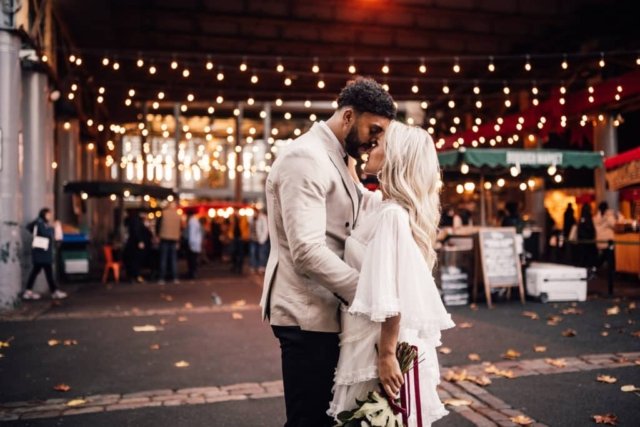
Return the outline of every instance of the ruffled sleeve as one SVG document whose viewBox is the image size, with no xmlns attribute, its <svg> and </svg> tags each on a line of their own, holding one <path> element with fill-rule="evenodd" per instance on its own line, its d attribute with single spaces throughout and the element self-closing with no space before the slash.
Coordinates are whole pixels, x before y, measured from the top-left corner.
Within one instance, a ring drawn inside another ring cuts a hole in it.
<svg viewBox="0 0 640 427">
<path fill-rule="evenodd" d="M 455 326 L 443 305 L 433 279 L 432 273 L 413 237 L 410 229 L 408 213 L 398 205 L 390 203 L 382 206 L 373 236 L 366 247 L 355 298 L 349 309 L 349 313 L 363 315 L 375 322 L 382 322 L 391 317 L 401 314 L 401 327 L 414 330 L 422 337 L 432 336 L 439 331 Z"/>
</svg>

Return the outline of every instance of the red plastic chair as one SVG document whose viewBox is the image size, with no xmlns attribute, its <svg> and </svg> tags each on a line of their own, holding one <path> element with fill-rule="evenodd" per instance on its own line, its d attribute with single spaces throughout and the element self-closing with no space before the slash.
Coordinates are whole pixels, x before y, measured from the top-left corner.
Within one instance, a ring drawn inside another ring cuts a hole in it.
<svg viewBox="0 0 640 427">
<path fill-rule="evenodd" d="M 105 261 L 105 266 L 102 281 L 103 284 L 106 284 L 108 279 L 109 273 L 111 271 L 113 271 L 113 275 L 116 283 L 119 283 L 121 263 L 113 260 L 113 249 L 111 245 L 104 245 L 103 250 Z"/>
</svg>

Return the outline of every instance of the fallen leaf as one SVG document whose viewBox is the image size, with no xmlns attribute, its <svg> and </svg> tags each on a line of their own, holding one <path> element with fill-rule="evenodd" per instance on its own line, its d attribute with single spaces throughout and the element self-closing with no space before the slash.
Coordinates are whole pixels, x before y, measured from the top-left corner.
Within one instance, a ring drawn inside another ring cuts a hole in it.
<svg viewBox="0 0 640 427">
<path fill-rule="evenodd" d="M 446 347 L 440 347 L 438 351 L 442 354 L 448 355 L 448 354 L 452 353 L 452 350 L 450 348 Z"/>
<path fill-rule="evenodd" d="M 472 404 L 472 402 L 468 400 L 464 399 L 461 399 L 452 398 L 448 399 L 445 399 L 443 403 L 445 405 L 457 407 L 464 406 L 468 406 Z"/>
<path fill-rule="evenodd" d="M 577 332 L 573 329 L 570 328 L 563 331 L 562 334 L 565 337 L 573 337 L 577 335 Z"/>
<path fill-rule="evenodd" d="M 610 334 L 609 333 L 608 331 L 602 331 L 600 334 L 601 336 L 606 337 Z"/>
<path fill-rule="evenodd" d="M 165 330 L 163 328 L 158 326 L 152 325 L 144 325 L 142 326 L 134 326 L 133 329 L 136 332 L 153 332 Z"/>
<path fill-rule="evenodd" d="M 508 349 L 507 352 L 501 355 L 502 358 L 510 360 L 517 360 L 521 355 L 521 353 L 517 351 L 512 349 Z"/>
<path fill-rule="evenodd" d="M 66 346 L 73 346 L 78 344 L 78 341 L 73 339 L 66 339 L 68 340 L 64 340 L 63 343 Z"/>
<path fill-rule="evenodd" d="M 165 325 L 169 323 L 168 320 L 164 319 L 160 319 L 159 323 L 162 325 Z"/>
<path fill-rule="evenodd" d="M 592 417 L 596 423 L 597 424 L 617 425 L 617 416 L 613 414 L 607 414 L 603 415 L 593 415 Z"/>
<path fill-rule="evenodd" d="M 534 348 L 534 352 L 540 353 L 545 352 L 546 352 L 547 348 L 546 346 L 535 345 Z"/>
<path fill-rule="evenodd" d="M 86 403 L 86 400 L 82 399 L 75 399 L 68 401 L 66 404 L 67 406 L 72 407 L 80 406 Z"/>
<path fill-rule="evenodd" d="M 473 324 L 468 322 L 464 322 L 457 325 L 460 329 L 465 329 L 472 328 L 473 326 Z"/>
<path fill-rule="evenodd" d="M 606 309 L 606 314 L 609 316 L 618 315 L 620 312 L 620 307 L 616 305 L 616 306 L 611 307 Z"/>
<path fill-rule="evenodd" d="M 612 384 L 617 382 L 617 378 L 607 375 L 598 375 L 596 379 L 599 382 L 607 383 L 608 384 Z"/>
<path fill-rule="evenodd" d="M 560 358 L 558 359 L 546 358 L 545 361 L 545 363 L 558 368 L 563 368 L 567 366 L 565 359 Z"/>
<path fill-rule="evenodd" d="M 63 383 L 56 385 L 53 388 L 54 390 L 62 392 L 67 392 L 72 388 L 68 385 Z"/>
<path fill-rule="evenodd" d="M 56 346 L 60 344 L 60 341 L 55 339 L 50 339 L 52 340 L 48 340 L 48 345 L 51 347 Z"/>
<path fill-rule="evenodd" d="M 241 300 L 237 300 L 233 302 L 232 302 L 231 306 L 234 307 L 241 307 L 246 306 L 246 300 L 242 299 Z"/>
<path fill-rule="evenodd" d="M 621 391 L 626 392 L 640 392 L 640 388 L 635 386 L 636 385 L 625 385 L 621 387 Z"/>
<path fill-rule="evenodd" d="M 11 337 L 5 341 L 0 341 L 0 348 L 6 348 L 10 347 L 11 340 L 12 342 L 14 338 L 15 337 Z"/>
<path fill-rule="evenodd" d="M 233 313 L 232 314 L 232 319 L 237 320 L 243 319 L 243 315 L 241 313 L 235 312 Z"/>
<path fill-rule="evenodd" d="M 522 311 L 522 316 L 530 318 L 532 320 L 537 320 L 539 319 L 539 315 L 537 313 L 530 311 L 524 311 L 523 313 Z"/>
<path fill-rule="evenodd" d="M 179 368 L 185 368 L 190 366 L 190 364 L 188 362 L 184 361 L 180 361 L 175 363 L 175 366 Z"/>
<path fill-rule="evenodd" d="M 506 378 L 511 379 L 515 378 L 513 371 L 509 370 L 502 370 L 498 369 L 495 365 L 489 365 L 485 370 L 486 373 L 492 374 Z"/>
<path fill-rule="evenodd" d="M 189 319 L 185 316 L 179 316 L 177 320 L 179 321 L 177 322 L 187 322 L 188 320 Z"/>
<path fill-rule="evenodd" d="M 634 337 L 639 338 L 640 338 L 640 330 L 636 331 L 635 331 L 630 334 Z"/>
<path fill-rule="evenodd" d="M 150 347 L 151 350 L 158 350 L 160 349 L 160 345 L 158 344 L 152 344 Z"/>
<path fill-rule="evenodd" d="M 173 297 L 170 295 L 164 294 L 160 294 L 161 298 L 168 302 L 169 302 L 173 301 Z"/>
<path fill-rule="evenodd" d="M 630 303 L 629 301 L 628 308 L 630 310 L 635 310 L 637 307 L 637 305 L 635 301 L 631 301 Z"/>
<path fill-rule="evenodd" d="M 470 378 L 469 381 L 471 381 L 475 383 L 480 386 L 486 386 L 491 384 L 492 382 L 488 377 L 483 375 L 484 376 L 474 377 Z"/>
<path fill-rule="evenodd" d="M 558 325 L 563 319 L 561 316 L 555 315 L 549 315 L 547 319 L 547 325 L 554 326 Z"/>
<path fill-rule="evenodd" d="M 468 355 L 468 359 L 471 361 L 480 361 L 481 359 L 479 355 L 480 354 L 475 353 L 471 353 L 469 354 Z"/>
<path fill-rule="evenodd" d="M 187 309 L 192 309 L 193 307 L 192 303 L 188 302 L 186 303 L 185 303 L 184 307 Z"/>
<path fill-rule="evenodd" d="M 575 307 L 570 307 L 562 310 L 561 313 L 564 315 L 578 315 L 583 314 L 583 311 Z"/>
<path fill-rule="evenodd" d="M 471 303 L 473 304 L 470 304 L 469 308 L 473 311 L 477 311 L 479 309 L 476 303 Z"/>
<path fill-rule="evenodd" d="M 462 370 L 458 372 L 457 372 L 453 370 L 448 370 L 443 376 L 443 377 L 446 381 L 453 382 L 459 382 L 467 380 L 468 376 L 467 375 L 467 370 Z"/>
<path fill-rule="evenodd" d="M 519 415 L 517 416 L 509 418 L 512 422 L 516 424 L 525 426 L 530 425 L 534 423 L 534 420 L 524 415 Z"/>
</svg>

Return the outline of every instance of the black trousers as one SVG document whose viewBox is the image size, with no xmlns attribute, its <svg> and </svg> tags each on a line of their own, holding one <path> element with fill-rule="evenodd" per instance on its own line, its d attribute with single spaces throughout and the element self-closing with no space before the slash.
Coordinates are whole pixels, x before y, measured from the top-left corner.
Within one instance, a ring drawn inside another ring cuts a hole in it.
<svg viewBox="0 0 640 427">
<path fill-rule="evenodd" d="M 56 291 L 56 287 L 53 276 L 52 263 L 42 264 L 38 263 L 34 263 L 30 274 L 27 282 L 26 289 L 32 290 L 36 278 L 40 271 L 44 269 L 46 278 L 49 288 L 52 293 Z"/>
<path fill-rule="evenodd" d="M 193 279 L 195 279 L 197 272 L 198 262 L 198 258 L 200 254 L 197 252 L 192 251 L 189 247 L 187 251 L 188 271 L 188 278 Z"/>
<path fill-rule="evenodd" d="M 272 326 L 274 334 L 280 341 L 282 360 L 282 365 L 287 421 L 284 427 L 329 427 L 335 424 L 332 418 L 326 414 L 331 400 L 334 372 L 337 365 L 339 353 L 339 337 L 337 333 L 328 333 L 304 331 L 297 327 Z"/>
</svg>

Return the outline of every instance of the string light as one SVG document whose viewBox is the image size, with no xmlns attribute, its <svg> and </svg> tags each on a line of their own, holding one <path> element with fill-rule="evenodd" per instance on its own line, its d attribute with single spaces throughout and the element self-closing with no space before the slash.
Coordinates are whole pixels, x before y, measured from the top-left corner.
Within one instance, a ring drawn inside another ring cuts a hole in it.
<svg viewBox="0 0 640 427">
<path fill-rule="evenodd" d="M 82 58 L 78 57 L 77 57 L 75 61 L 75 65 L 77 66 L 81 66 L 83 62 Z"/>
<path fill-rule="evenodd" d="M 475 103 L 475 105 L 477 109 L 481 109 L 483 105 L 481 100 L 477 100 Z"/>
<path fill-rule="evenodd" d="M 255 101 L 253 97 L 249 97 L 247 101 L 247 104 L 251 106 L 254 105 Z"/>
<path fill-rule="evenodd" d="M 173 60 L 170 65 L 170 68 L 174 70 L 178 68 L 178 64 L 177 61 Z"/>
<path fill-rule="evenodd" d="M 427 66 L 426 66 L 424 58 L 421 58 L 420 64 L 418 69 L 420 73 L 425 74 L 427 71 Z"/>
<path fill-rule="evenodd" d="M 156 74 L 157 70 L 155 66 L 153 65 L 152 64 L 149 68 L 149 74 L 153 75 Z"/>
<path fill-rule="evenodd" d="M 223 81 L 225 77 L 224 72 L 223 73 L 222 68 L 220 68 L 218 72 L 216 77 L 218 81 Z"/>
<path fill-rule="evenodd" d="M 195 97 L 194 96 L 194 95 L 190 93 L 189 95 L 188 93 L 187 99 L 189 102 L 193 102 Z"/>
<path fill-rule="evenodd" d="M 312 105 L 310 100 L 305 100 L 304 104 L 305 108 L 310 108 L 311 106 Z"/>
<path fill-rule="evenodd" d="M 138 58 L 136 64 L 138 68 L 142 68 L 144 65 L 144 60 L 142 58 Z"/>
<path fill-rule="evenodd" d="M 218 97 L 217 95 L 216 101 L 218 104 L 222 104 L 224 101 L 224 100 L 223 96 L 219 95 Z"/>
<path fill-rule="evenodd" d="M 601 56 L 599 61 L 598 64 L 601 68 L 604 68 L 606 64 L 605 61 L 604 57 L 604 53 L 601 53 Z"/>
<path fill-rule="evenodd" d="M 292 79 L 290 77 L 286 77 L 284 80 L 284 85 L 287 86 L 291 86 L 292 82 Z"/>
<path fill-rule="evenodd" d="M 130 89 L 128 92 L 129 97 L 134 97 L 136 92 L 135 91 L 134 89 Z"/>
<path fill-rule="evenodd" d="M 479 93 L 480 95 L 480 87 L 476 84 L 475 86 L 474 84 L 473 90 L 474 94 L 478 95 Z"/>
<path fill-rule="evenodd" d="M 182 73 L 182 74 L 184 78 L 188 78 L 190 76 L 190 72 L 189 69 L 185 68 Z"/>
<path fill-rule="evenodd" d="M 450 91 L 450 89 L 446 82 L 443 83 L 442 91 L 444 94 L 448 94 Z"/>
<path fill-rule="evenodd" d="M 41 61 L 44 63 L 48 62 L 48 56 L 45 54 L 43 54 L 41 58 Z"/>
<path fill-rule="evenodd" d="M 102 60 L 102 65 L 106 67 L 107 66 L 109 65 L 110 61 L 108 57 L 104 57 Z M 73 62 L 75 61 L 70 61 Z"/>
<path fill-rule="evenodd" d="M 69 57 L 69 62 L 74 63 L 75 63 L 75 62 L 77 58 L 75 55 L 71 54 Z"/>
<path fill-rule="evenodd" d="M 161 91 L 160 91 L 157 96 L 160 100 L 164 99 L 165 95 L 165 93 Z"/>
<path fill-rule="evenodd" d="M 566 55 L 564 55 L 563 60 L 561 64 L 561 68 L 565 70 L 568 69 L 568 62 L 566 58 Z"/>
<path fill-rule="evenodd" d="M 132 102 L 130 98 L 126 98 L 124 103 L 125 103 L 126 106 L 130 106 Z"/>
<path fill-rule="evenodd" d="M 214 114 L 215 110 L 216 109 L 212 106 L 209 106 L 207 111 L 209 115 L 210 115 Z"/>
<path fill-rule="evenodd" d="M 314 63 L 312 67 L 312 72 L 315 73 L 319 73 L 320 69 L 318 63 L 318 57 L 314 58 Z"/>
<path fill-rule="evenodd" d="M 120 69 L 120 65 L 119 62 L 115 61 L 112 66 L 112 67 L 114 71 L 118 71 Z"/>
<path fill-rule="evenodd" d="M 356 67 L 354 63 L 353 58 L 350 59 L 350 64 L 348 68 L 348 72 L 351 74 L 355 74 L 357 71 Z"/>
<path fill-rule="evenodd" d="M 320 89 L 324 89 L 325 87 L 325 83 L 322 76 L 321 76 L 317 83 L 317 87 Z"/>
<path fill-rule="evenodd" d="M 252 84 L 257 84 L 259 80 L 258 76 L 257 75 L 254 70 L 250 80 Z"/>
<path fill-rule="evenodd" d="M 455 73 L 459 73 L 461 70 L 461 68 L 459 64 L 459 60 L 456 56 L 455 61 L 455 62 L 452 68 L 453 72 Z"/>
<path fill-rule="evenodd" d="M 539 91 L 535 82 L 534 81 L 531 91 L 533 95 L 538 95 L 539 93 Z"/>
<path fill-rule="evenodd" d="M 456 108 L 455 107 L 455 101 L 452 99 L 448 101 L 448 105 L 450 109 Z"/>
<path fill-rule="evenodd" d="M 100 87 L 98 90 L 99 95 L 100 94 L 104 94 L 105 93 L 105 89 L 104 87 Z"/>
<path fill-rule="evenodd" d="M 210 60 L 208 60 L 206 64 L 205 68 L 210 71 L 214 68 L 214 65 L 212 61 Z"/>
<path fill-rule="evenodd" d="M 495 66 L 493 60 L 493 56 L 489 57 L 490 61 L 488 65 L 488 69 L 490 72 L 494 72 L 495 70 Z"/>
<path fill-rule="evenodd" d="M 276 67 L 276 71 L 280 73 L 282 73 L 284 71 L 284 67 L 279 57 L 278 59 L 278 63 Z"/>
<path fill-rule="evenodd" d="M 526 61 L 524 67 L 526 71 L 531 71 L 532 67 L 530 61 L 529 55 L 526 55 Z"/>
<path fill-rule="evenodd" d="M 503 88 L 503 93 L 506 95 L 510 94 L 510 89 L 506 84 L 506 82 Z"/>
<path fill-rule="evenodd" d="M 422 101 L 421 104 L 421 108 L 426 110 L 428 107 L 428 102 L 426 101 Z"/>
<path fill-rule="evenodd" d="M 283 100 L 281 98 L 277 98 L 275 101 L 276 106 L 282 106 L 283 104 Z"/>
<path fill-rule="evenodd" d="M 387 74 L 390 72 L 390 68 L 388 62 L 389 62 L 388 59 L 385 59 L 385 63 L 382 67 L 381 69 L 382 73 Z"/>
</svg>

